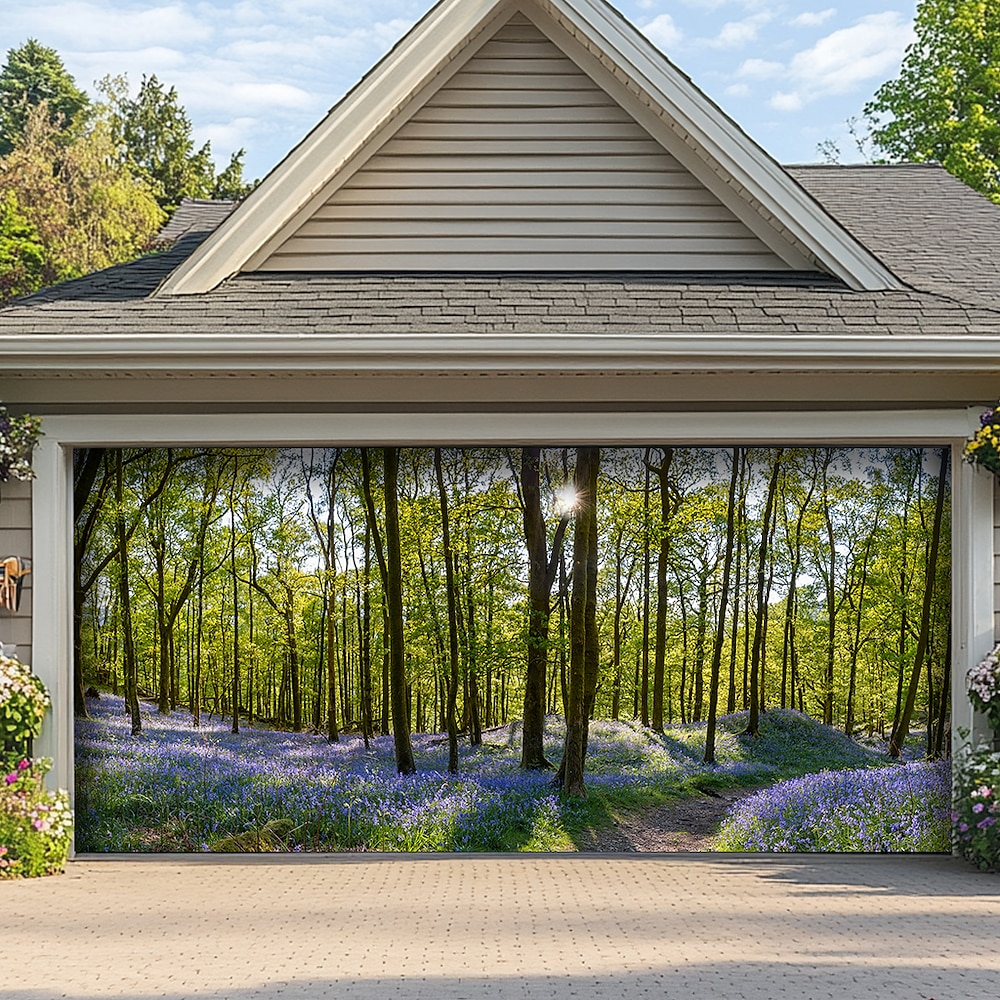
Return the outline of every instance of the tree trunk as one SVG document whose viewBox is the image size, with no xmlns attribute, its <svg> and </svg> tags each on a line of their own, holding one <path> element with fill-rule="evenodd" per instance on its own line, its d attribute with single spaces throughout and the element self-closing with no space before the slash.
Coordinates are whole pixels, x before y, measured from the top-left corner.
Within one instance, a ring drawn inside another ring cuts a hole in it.
<svg viewBox="0 0 1000 1000">
<path fill-rule="evenodd" d="M 941 448 L 941 461 L 937 487 L 936 501 L 930 549 L 925 575 L 924 590 L 920 629 L 913 663 L 913 667 L 902 711 L 890 739 L 889 756 L 899 759 L 906 738 L 908 734 L 920 678 L 920 671 L 928 650 L 933 596 L 936 579 L 936 570 L 947 485 L 950 448 Z"/>
<path fill-rule="evenodd" d="M 541 447 L 526 447 L 521 450 L 520 480 L 523 509 L 523 523 L 528 559 L 528 611 L 526 665 L 523 714 L 521 767 L 527 769 L 543 769 L 552 766 L 545 757 L 543 747 L 547 661 L 549 649 L 550 604 L 552 587 L 558 570 L 564 535 L 569 517 L 568 513 L 560 517 L 550 554 L 548 550 L 547 532 L 541 505 L 540 470 Z"/>
<path fill-rule="evenodd" d="M 566 743 L 560 773 L 564 795 L 583 798 L 586 794 L 584 782 L 584 762 L 586 749 L 587 717 L 588 663 L 587 643 L 588 635 L 588 607 L 590 580 L 589 563 L 591 552 L 591 518 L 596 516 L 595 505 L 596 497 L 591 487 L 598 458 L 598 450 L 589 446 L 577 449 L 577 461 L 575 479 L 577 501 L 574 534 L 572 586 L 570 609 L 570 654 Z"/>
<path fill-rule="evenodd" d="M 710 764 L 715 762 L 715 739 L 722 652 L 725 633 L 727 605 L 734 546 L 736 497 L 739 473 L 739 448 L 734 448 L 732 455 L 732 466 L 727 519 L 726 539 L 722 581 L 715 637 L 712 654 L 705 756 L 704 762 Z"/>
<path fill-rule="evenodd" d="M 384 448 L 383 453 L 385 508 L 385 551 L 386 573 L 385 587 L 388 622 L 389 654 L 389 676 L 393 734 L 397 771 L 402 775 L 416 772 L 411 742 L 407 709 L 406 674 L 403 619 L 404 615 L 401 562 L 401 548 L 398 505 L 398 480 L 399 448 Z"/>
<path fill-rule="evenodd" d="M 653 731 L 663 733 L 663 697 L 666 639 L 667 597 L 667 580 L 670 545 L 669 523 L 671 515 L 669 473 L 674 454 L 673 448 L 663 448 L 663 457 L 659 466 L 652 469 L 657 474 L 659 485 L 661 517 L 657 564 L 657 606 L 656 610 L 652 721 Z"/>
<path fill-rule="evenodd" d="M 115 454 L 116 529 L 119 567 L 119 595 L 121 611 L 123 663 L 126 709 L 130 716 L 132 736 L 138 735 L 142 728 L 138 697 L 137 663 L 132 626 L 127 539 L 124 511 L 123 452 L 119 449 Z"/>
<path fill-rule="evenodd" d="M 459 645 L 454 572 L 453 567 L 447 491 L 445 487 L 442 464 L 441 449 L 437 446 L 433 452 L 435 470 L 439 494 L 442 528 L 443 555 L 445 564 L 449 643 L 449 665 L 446 719 L 449 749 L 448 771 L 452 773 L 458 773 L 458 732 L 456 718 L 457 695 L 459 682 Z"/>
<path fill-rule="evenodd" d="M 757 597 L 750 671 L 749 710 L 749 719 L 746 732 L 750 735 L 757 736 L 759 732 L 759 674 L 765 639 L 764 631 L 766 620 L 766 609 L 767 599 L 765 577 L 771 521 L 783 449 L 778 448 L 775 452 L 762 520 L 760 549 L 757 564 Z"/>
</svg>

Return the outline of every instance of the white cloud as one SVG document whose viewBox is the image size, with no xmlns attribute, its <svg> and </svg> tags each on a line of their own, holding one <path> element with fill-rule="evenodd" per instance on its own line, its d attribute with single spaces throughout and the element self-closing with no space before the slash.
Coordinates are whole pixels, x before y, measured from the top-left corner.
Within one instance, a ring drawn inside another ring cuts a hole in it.
<svg viewBox="0 0 1000 1000">
<path fill-rule="evenodd" d="M 804 103 L 800 95 L 796 92 L 783 92 L 779 91 L 774 94 L 768 102 L 771 107 L 777 110 L 787 112 L 793 112 L 801 110 Z"/>
<path fill-rule="evenodd" d="M 821 25 L 837 14 L 837 9 L 832 7 L 821 11 L 812 12 L 808 11 L 800 14 L 789 21 L 789 25 L 796 27 L 816 27 Z"/>
<path fill-rule="evenodd" d="M 706 40 L 706 44 L 714 48 L 727 49 L 733 49 L 742 48 L 755 41 L 758 37 L 760 28 L 771 20 L 773 16 L 769 11 L 764 11 L 739 21 L 731 21 L 724 24 L 717 35 L 713 38 Z"/>
<path fill-rule="evenodd" d="M 782 75 L 785 71 L 785 67 L 782 63 L 758 58 L 751 58 L 744 61 L 736 71 L 736 76 L 757 80 L 773 78 Z"/>
<path fill-rule="evenodd" d="M 38 37 L 40 41 L 59 50 L 87 51 L 112 50 L 122 47 L 130 49 L 176 45 L 188 46 L 208 42 L 215 33 L 212 25 L 190 11 L 185 3 L 171 3 L 148 6 L 144 9 L 124 9 L 121 5 L 95 0 L 70 0 L 62 3 L 8 4 L 15 9 L 4 11 L 5 34 L 16 34 L 23 37 Z"/>
<path fill-rule="evenodd" d="M 781 75 L 789 86 L 774 93 L 768 103 L 778 111 L 793 112 L 820 98 L 850 93 L 872 80 L 880 81 L 889 77 L 899 65 L 906 47 L 915 38 L 911 22 L 894 10 L 865 16 L 850 27 L 837 30 L 821 38 L 812 46 L 795 54 Z M 750 71 L 741 73 L 753 77 L 754 60 L 748 60 L 740 70 L 751 64 Z M 771 67 L 764 63 L 758 70 L 767 69 L 770 76 Z"/>
<path fill-rule="evenodd" d="M 728 96 L 740 98 L 749 96 L 750 92 L 750 89 L 748 85 L 744 83 L 737 83 L 726 87 L 724 93 Z"/>
<path fill-rule="evenodd" d="M 671 15 L 665 13 L 658 16 L 641 28 L 642 32 L 662 51 L 666 52 L 680 41 L 682 37 L 682 33 L 675 24 Z"/>
</svg>

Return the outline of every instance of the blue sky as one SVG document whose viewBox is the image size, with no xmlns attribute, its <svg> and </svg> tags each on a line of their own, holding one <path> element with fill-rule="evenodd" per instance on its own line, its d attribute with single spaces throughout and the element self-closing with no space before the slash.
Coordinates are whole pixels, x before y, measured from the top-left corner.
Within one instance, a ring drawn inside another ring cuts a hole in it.
<svg viewBox="0 0 1000 1000">
<path fill-rule="evenodd" d="M 193 122 L 198 141 L 211 140 L 217 162 L 224 165 L 231 150 L 245 146 L 248 177 L 264 176 L 433 3 L 428 0 L 0 0 L 0 50 L 4 53 L 32 37 L 57 50 L 80 86 L 93 93 L 93 82 L 106 74 L 127 73 L 134 86 L 146 72 L 175 87 Z M 817 161 L 817 144 L 828 137 L 838 142 L 845 161 L 858 158 L 844 121 L 858 114 L 879 84 L 897 74 L 903 51 L 911 40 L 915 0 L 622 0 L 616 6 L 756 140 L 781 162 Z"/>
</svg>

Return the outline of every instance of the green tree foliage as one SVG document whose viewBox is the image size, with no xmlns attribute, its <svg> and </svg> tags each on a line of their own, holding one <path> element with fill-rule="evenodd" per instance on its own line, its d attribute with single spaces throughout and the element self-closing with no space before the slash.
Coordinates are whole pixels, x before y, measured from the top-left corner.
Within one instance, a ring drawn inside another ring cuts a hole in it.
<svg viewBox="0 0 1000 1000">
<path fill-rule="evenodd" d="M 143 450 L 97 454 L 78 516 L 82 681 L 151 699 L 142 711 L 186 706 L 196 727 L 203 712 L 294 731 L 328 732 L 331 705 L 338 734 L 448 732 L 475 744 L 477 734 L 522 718 L 536 640 L 523 518 L 525 477 L 547 517 L 538 549 L 550 559 L 565 531 L 565 570 L 557 570 L 538 699 L 544 716 L 573 714 L 577 790 L 590 719 L 641 717 L 642 698 L 659 683 L 664 724 L 697 720 L 757 705 L 762 738 L 767 738 L 770 708 L 797 708 L 859 737 L 924 728 L 928 754 L 946 752 L 948 727 L 949 570 L 947 494 L 938 490 L 938 462 L 919 449 L 749 448 L 732 452 L 676 447 L 666 478 L 672 501 L 664 524 L 656 475 L 646 487 L 647 449 L 601 449 L 595 518 L 578 540 L 577 491 L 566 496 L 575 449 L 540 448 L 522 464 L 519 450 L 443 449 L 436 467 L 432 449 L 403 448 L 387 479 L 381 452 L 349 448 L 287 452 Z M 642 680 L 643 644 L 656 641 L 642 623 L 655 618 L 659 600 L 665 601 L 663 678 Z M 655 567 L 663 531 L 671 533 L 666 587 L 642 569 L 648 552 Z M 389 582 L 387 537 L 399 532 L 398 566 Z M 931 558 L 936 520 L 940 552 Z M 572 572 L 586 554 L 587 572 Z"/>
<path fill-rule="evenodd" d="M 24 133 L 32 109 L 45 104 L 50 124 L 60 129 L 69 129 L 89 106 L 88 98 L 65 68 L 56 50 L 44 46 L 34 39 L 29 39 L 22 46 L 8 50 L 7 60 L 0 73 L 0 157 L 9 154 Z"/>
<path fill-rule="evenodd" d="M 25 215 L 14 191 L 8 189 L 0 199 L 0 301 L 29 293 L 46 283 L 46 251 L 37 231 Z"/>
<path fill-rule="evenodd" d="M 915 24 L 917 39 L 906 51 L 899 77 L 884 84 L 863 110 L 871 125 L 871 142 L 892 161 L 938 161 L 951 173 L 995 202 L 1000 202 L 1000 5 L 994 0 L 922 0 L 917 9 Z"/>
<path fill-rule="evenodd" d="M 65 144 L 44 103 L 31 110 L 17 145 L 0 163 L 0 299 L 27 293 L 56 281 L 76 277 L 107 266 L 135 258 L 146 249 L 165 218 L 149 186 L 132 175 L 118 160 L 108 127 L 100 118 L 93 121 L 85 132 L 70 144 Z"/>
<path fill-rule="evenodd" d="M 199 148 L 195 147 L 191 122 L 174 86 L 168 88 L 154 75 L 143 77 L 137 95 L 131 96 L 126 76 L 106 77 L 97 85 L 106 100 L 106 113 L 113 138 L 119 145 L 126 164 L 133 173 L 144 180 L 155 192 L 159 205 L 170 213 L 184 198 L 241 198 L 249 189 L 242 177 L 243 149 L 233 154 L 227 166 L 217 177 L 211 154 L 211 144 L 207 142 Z"/>
</svg>

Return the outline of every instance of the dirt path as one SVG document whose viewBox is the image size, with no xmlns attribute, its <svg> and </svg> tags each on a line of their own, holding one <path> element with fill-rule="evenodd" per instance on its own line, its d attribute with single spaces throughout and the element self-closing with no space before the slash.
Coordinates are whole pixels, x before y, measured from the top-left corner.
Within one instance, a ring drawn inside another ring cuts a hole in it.
<svg viewBox="0 0 1000 1000">
<path fill-rule="evenodd" d="M 579 845 L 580 851 L 617 852 L 702 852 L 712 850 L 712 844 L 723 816 L 734 802 L 753 793 L 756 789 L 737 788 L 722 790 L 713 794 L 700 794 L 630 815 L 611 828 L 592 832 Z"/>
</svg>

